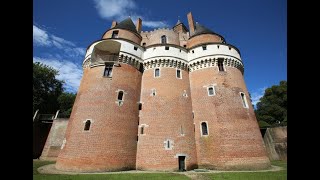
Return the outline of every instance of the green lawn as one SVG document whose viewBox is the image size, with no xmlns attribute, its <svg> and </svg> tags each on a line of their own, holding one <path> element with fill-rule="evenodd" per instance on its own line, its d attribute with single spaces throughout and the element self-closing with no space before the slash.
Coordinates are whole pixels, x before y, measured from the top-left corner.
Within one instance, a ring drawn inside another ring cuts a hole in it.
<svg viewBox="0 0 320 180">
<path fill-rule="evenodd" d="M 56 162 L 44 161 L 33 161 L 33 179 L 36 180 L 57 180 L 55 179 L 64 180 L 104 180 L 106 179 L 111 180 L 115 179 L 120 180 L 141 180 L 148 179 L 163 180 L 161 179 L 170 180 L 186 180 L 191 178 L 181 174 L 167 173 L 146 173 L 114 174 L 97 174 L 75 175 L 62 175 L 40 174 L 37 172 L 37 168 L 44 165 L 54 163 Z M 241 172 L 219 173 L 212 173 L 210 174 L 206 173 L 195 173 L 206 179 L 223 180 L 228 180 L 226 179 L 233 180 L 287 180 L 287 161 L 273 161 L 272 164 L 278 166 L 284 167 L 285 169 L 280 171 L 270 172 Z"/>
<path fill-rule="evenodd" d="M 34 161 L 33 164 L 33 179 L 36 180 L 89 180 L 147 180 L 151 179 L 158 180 L 187 180 L 191 179 L 183 175 L 171 173 L 144 173 L 118 174 L 94 174 L 72 175 L 65 175 L 43 174 L 39 174 L 38 170 L 36 169 L 44 165 L 49 164 L 55 163 L 56 162 L 44 161 Z"/>
</svg>

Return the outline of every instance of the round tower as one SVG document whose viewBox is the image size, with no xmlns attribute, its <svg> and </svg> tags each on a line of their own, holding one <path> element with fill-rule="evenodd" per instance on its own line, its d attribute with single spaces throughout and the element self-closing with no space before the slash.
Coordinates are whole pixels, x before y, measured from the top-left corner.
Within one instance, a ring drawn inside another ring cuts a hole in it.
<svg viewBox="0 0 320 180">
<path fill-rule="evenodd" d="M 195 127 L 195 136 L 197 147 L 197 156 L 199 168 L 218 169 L 264 169 L 270 167 L 270 162 L 267 156 L 263 141 L 246 86 L 244 81 L 243 74 L 244 69 L 239 50 L 235 47 L 226 43 L 223 37 L 196 23 L 194 32 L 191 36 L 188 41 L 189 52 L 188 56 L 190 72 L 190 81 Z"/>
<path fill-rule="evenodd" d="M 137 169 L 144 170 L 163 170 L 167 171 L 186 170 L 197 168 L 196 150 L 194 136 L 194 130 L 188 68 L 187 57 L 187 52 L 184 48 L 179 46 L 178 35 L 172 30 L 156 30 L 150 34 L 149 32 L 150 37 L 158 37 L 151 40 L 144 53 L 144 72 L 142 78 L 141 105 L 138 136 L 137 159 Z"/>
<path fill-rule="evenodd" d="M 138 34 L 131 19 L 127 19 L 105 33 L 102 40 L 96 41 L 88 47 L 83 65 L 83 75 L 66 132 L 66 136 L 56 163 L 56 168 L 60 170 L 82 172 L 89 172 L 110 171 L 131 169 L 135 169 L 136 161 L 137 136 L 138 116 L 139 115 L 138 104 L 140 100 L 142 70 L 142 61 L 141 59 L 143 48 L 139 45 L 141 40 L 137 35 Z"/>
</svg>

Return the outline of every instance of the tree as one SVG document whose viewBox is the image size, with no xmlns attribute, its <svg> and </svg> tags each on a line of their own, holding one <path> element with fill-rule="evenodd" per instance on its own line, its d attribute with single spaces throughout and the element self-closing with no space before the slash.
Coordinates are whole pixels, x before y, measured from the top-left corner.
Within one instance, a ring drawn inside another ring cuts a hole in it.
<svg viewBox="0 0 320 180">
<path fill-rule="evenodd" d="M 72 109 L 76 96 L 76 94 L 64 92 L 58 97 L 58 101 L 60 108 L 59 107 L 60 112 L 59 113 L 59 117 L 64 117 L 68 118 L 70 116 Z"/>
<path fill-rule="evenodd" d="M 63 81 L 56 79 L 57 74 L 58 76 L 58 71 L 48 66 L 38 62 L 33 62 L 33 112 L 34 114 L 37 109 L 39 109 L 41 113 L 53 113 L 58 109 L 59 105 L 57 100 L 60 95 L 63 91 Z"/>
<path fill-rule="evenodd" d="M 267 88 L 263 97 L 261 98 L 259 103 L 257 103 L 256 116 L 259 122 L 259 124 L 268 124 L 271 126 L 278 126 L 287 125 L 287 81 L 282 81 L 281 80 L 280 85 L 275 85 L 270 88 Z"/>
</svg>

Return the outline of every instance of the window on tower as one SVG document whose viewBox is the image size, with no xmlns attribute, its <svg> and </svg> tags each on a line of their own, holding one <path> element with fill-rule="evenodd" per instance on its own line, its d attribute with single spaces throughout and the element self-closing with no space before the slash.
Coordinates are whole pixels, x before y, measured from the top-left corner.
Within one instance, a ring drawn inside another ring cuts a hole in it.
<svg viewBox="0 0 320 180">
<path fill-rule="evenodd" d="M 118 94 L 118 100 L 121 101 L 123 100 L 123 95 L 124 95 L 123 91 L 119 91 Z"/>
<path fill-rule="evenodd" d="M 202 135 L 208 135 L 208 131 L 207 124 L 206 122 L 202 122 L 201 125 L 201 131 Z"/>
<path fill-rule="evenodd" d="M 219 71 L 225 71 L 224 68 L 223 61 L 225 60 L 223 58 L 219 58 L 218 61 L 218 65 Z"/>
<path fill-rule="evenodd" d="M 179 69 L 177 69 L 176 73 L 176 77 L 180 79 L 181 79 L 181 70 Z"/>
<path fill-rule="evenodd" d="M 207 50 L 207 46 L 205 45 L 201 47 L 204 49 L 202 50 Z"/>
<path fill-rule="evenodd" d="M 247 103 L 247 100 L 244 93 L 242 92 L 240 92 L 240 94 L 243 105 L 244 108 L 248 108 L 249 107 Z"/>
<path fill-rule="evenodd" d="M 115 31 L 113 31 L 112 34 L 112 38 L 118 38 L 118 35 L 119 31 L 117 30 Z"/>
<path fill-rule="evenodd" d="M 164 34 L 162 37 L 161 35 L 161 42 L 162 44 L 166 44 L 167 42 L 167 38 Z"/>
<path fill-rule="evenodd" d="M 158 68 L 156 68 L 154 72 L 154 77 L 159 77 L 160 75 L 160 69 Z"/>
<path fill-rule="evenodd" d="M 105 63 L 105 67 L 103 76 L 106 77 L 112 77 L 112 71 L 114 63 L 113 62 L 111 63 Z"/>
<path fill-rule="evenodd" d="M 84 131 L 88 131 L 89 130 L 91 125 L 91 121 L 90 120 L 86 120 L 85 124 Z"/>
<path fill-rule="evenodd" d="M 208 96 L 214 96 L 215 94 L 215 90 L 213 86 L 209 87 L 208 87 L 207 91 L 208 89 Z"/>
</svg>

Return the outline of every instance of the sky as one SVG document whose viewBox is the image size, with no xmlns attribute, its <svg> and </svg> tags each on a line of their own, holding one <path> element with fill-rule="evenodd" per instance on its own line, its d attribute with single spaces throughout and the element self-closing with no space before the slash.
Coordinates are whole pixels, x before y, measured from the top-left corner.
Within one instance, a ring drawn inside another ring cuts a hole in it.
<svg viewBox="0 0 320 180">
<path fill-rule="evenodd" d="M 33 0 L 33 62 L 41 62 L 58 70 L 59 74 L 57 78 L 65 82 L 64 87 L 66 91 L 76 93 L 78 89 L 82 75 L 82 64 L 86 49 L 92 42 L 100 39 L 105 31 L 109 29 L 113 20 L 120 21 L 130 16 L 135 24 L 137 17 L 142 18 L 143 32 L 163 27 L 172 28 L 179 18 L 188 28 L 187 13 L 191 11 L 195 21 L 223 36 L 228 44 L 232 44 L 240 50 L 244 68 L 244 77 L 248 90 L 251 95 L 253 104 L 256 104 L 263 95 L 266 88 L 276 85 L 282 80 L 287 80 L 287 0 L 183 0 L 154 0 L 150 1 L 140 0 Z"/>
</svg>

